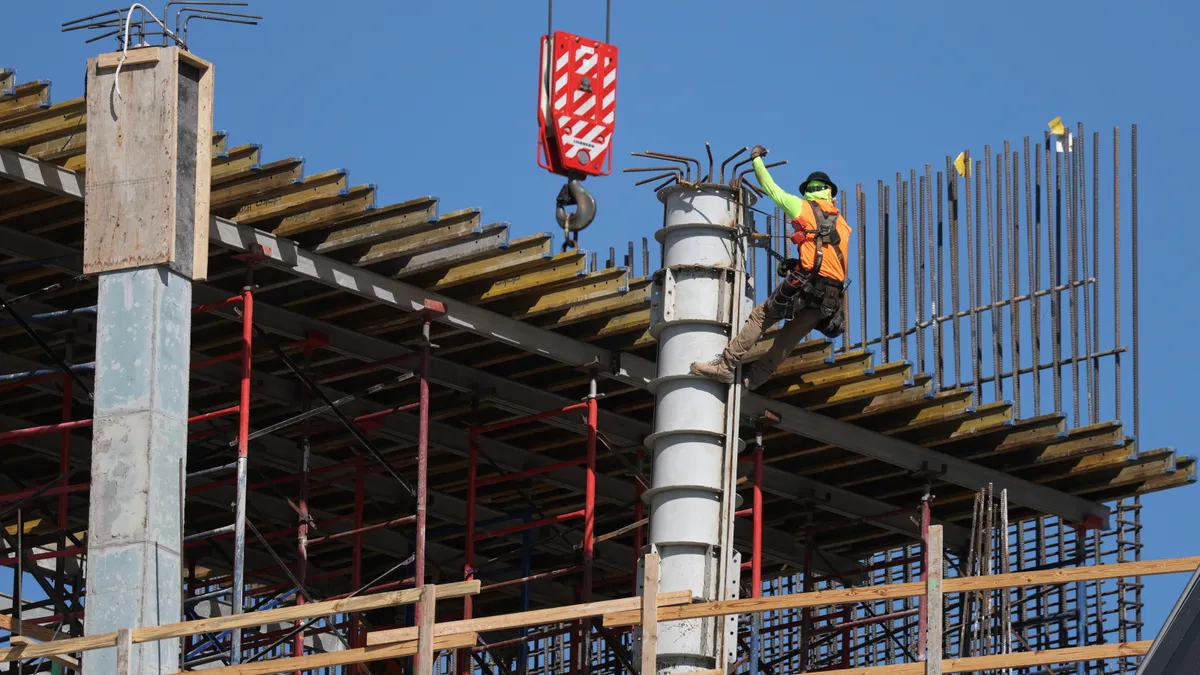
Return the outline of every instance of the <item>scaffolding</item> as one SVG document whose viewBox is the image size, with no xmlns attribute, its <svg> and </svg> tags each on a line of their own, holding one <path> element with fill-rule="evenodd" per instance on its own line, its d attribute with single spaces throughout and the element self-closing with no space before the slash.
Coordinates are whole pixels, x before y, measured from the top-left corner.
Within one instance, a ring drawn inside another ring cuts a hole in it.
<svg viewBox="0 0 1200 675">
<path fill-rule="evenodd" d="M 501 273 L 485 267 L 481 245 L 499 234 L 470 209 L 437 216 L 432 198 L 354 212 L 320 212 L 361 198 L 336 171 L 304 178 L 322 200 L 307 210 L 261 211 L 301 173 L 301 163 L 260 163 L 259 148 L 223 146 L 214 204 L 319 251 L 343 279 L 366 245 L 393 243 L 371 228 L 395 227 L 395 248 L 369 260 L 375 285 L 304 278 L 260 250 L 241 258 L 214 251 L 214 271 L 194 311 L 193 401 L 186 482 L 184 619 L 263 610 L 466 579 L 481 581 L 480 594 L 439 605 L 438 622 L 628 595 L 637 585 L 637 561 L 646 548 L 645 477 L 653 468 L 632 427 L 653 415 L 643 388 L 611 376 L 627 362 L 567 369 L 511 332 L 462 320 L 447 325 L 442 293 L 537 326 L 584 306 L 583 316 L 549 328 L 643 358 L 653 349 L 638 314 L 650 270 L 648 243 L 642 242 L 642 278 L 636 278 L 633 241 L 621 269 L 611 248 L 603 270 L 582 251 L 554 257 L 549 239 L 511 240 L 487 254 L 505 258 Z M 1092 134 L 1090 177 L 1081 125 L 1070 150 L 1053 138 L 964 161 L 878 183 L 873 206 L 861 184 L 841 196 L 842 211 L 853 216 L 858 253 L 857 306 L 846 296 L 847 331 L 837 342 L 806 341 L 783 366 L 770 397 L 983 463 L 1010 447 L 1014 476 L 1044 471 L 1065 490 L 1116 506 L 1111 529 L 1104 530 L 1012 504 L 1008 524 L 971 528 L 973 491 L 951 483 L 933 465 L 921 474 L 885 465 L 754 419 L 741 460 L 743 582 L 742 596 L 757 598 L 925 580 L 930 571 L 925 543 L 933 521 L 988 535 L 990 570 L 1014 572 L 1142 560 L 1140 494 L 1176 485 L 1163 479 L 1189 460 L 1138 448 L 1138 335 L 1121 329 L 1137 306 L 1137 259 L 1120 242 L 1137 239 L 1136 164 L 1131 167 L 1134 204 L 1122 228 L 1119 136 L 1113 137 L 1112 238 L 1101 238 L 1099 134 Z M 14 622 L 81 636 L 87 471 L 77 432 L 87 429 L 88 324 L 94 290 L 70 260 L 71 228 L 47 217 L 78 202 L 47 205 L 4 182 L 0 194 L 29 200 L 0 208 L 3 296 L 11 323 L 0 324 L 6 375 L 0 375 L 0 412 L 24 424 L 0 431 L 0 445 L 55 444 L 45 456 L 31 452 L 26 474 L 40 479 L 0 494 L 7 565 L 20 569 L 12 594 Z M 779 609 L 747 616 L 739 623 L 737 672 L 790 673 L 918 661 L 936 646 L 923 644 L 928 613 L 922 602 L 906 597 L 839 606 Z M 944 654 L 949 657 L 1139 641 L 1142 636 L 1142 581 L 1131 577 L 991 592 L 983 600 L 1012 610 L 985 627 L 965 602 L 946 606 Z M 520 629 L 438 657 L 438 672 L 523 675 L 637 672 L 633 631 L 580 619 Z M 363 647 L 368 631 L 418 625 L 412 604 L 401 610 L 374 609 L 186 637 L 181 650 L 185 667 L 252 662 Z M 749 267 L 756 289 L 769 289 L 788 234 L 782 215 L 761 212 Z M 811 492 L 785 495 L 771 476 L 791 474 L 891 505 L 890 510 L 852 509 Z M 400 314 L 385 303 L 393 278 L 430 288 L 428 300 Z M 1077 672 L 1127 675 L 1138 662 L 1132 657 L 1083 662 Z M 954 544 L 946 555 L 947 576 L 987 573 Z M 1104 466 L 1146 466 L 1146 477 L 1110 479 Z M 337 223 L 347 242 L 309 228 L 300 217 Z M 1108 421 L 1132 409 L 1133 434 Z M 428 243 L 450 232 L 453 257 Z M 1102 465 L 1072 478 L 1077 457 Z M 23 233 L 44 246 L 14 253 Z M 868 270 L 868 243 L 878 248 L 879 267 Z M 49 599 L 29 600 L 28 576 Z M 740 173 L 738 188 L 759 191 L 747 172 Z M 1112 341 L 1101 337 L 1103 316 L 1111 317 Z M 4 475 L 18 477 L 21 458 L 13 457 Z M 376 672 L 412 669 L 403 659 Z M 1123 356 L 1134 372 L 1122 382 Z M 37 660 L 25 672 L 51 668 Z"/>
</svg>

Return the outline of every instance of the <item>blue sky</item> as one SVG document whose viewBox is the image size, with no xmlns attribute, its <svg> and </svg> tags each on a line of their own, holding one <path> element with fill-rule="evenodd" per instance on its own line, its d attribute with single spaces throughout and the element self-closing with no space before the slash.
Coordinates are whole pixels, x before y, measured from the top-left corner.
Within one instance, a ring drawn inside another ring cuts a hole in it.
<svg viewBox="0 0 1200 675">
<path fill-rule="evenodd" d="M 783 186 L 794 186 L 810 169 L 823 168 L 844 188 L 873 183 L 928 162 L 941 167 L 944 155 L 1041 134 L 1055 114 L 1099 131 L 1106 153 L 1114 124 L 1122 127 L 1124 167 L 1128 164 L 1128 124 L 1139 124 L 1142 270 L 1142 448 L 1176 445 L 1181 455 L 1197 453 L 1189 378 L 1200 376 L 1192 353 L 1173 349 L 1200 333 L 1192 272 L 1200 238 L 1184 203 L 1198 176 L 1187 159 L 1200 151 L 1200 130 L 1186 118 L 1196 103 L 1194 64 L 1200 62 L 1200 44 L 1192 34 L 1200 13 L 1195 3 L 1160 0 L 1137 3 L 1096 1 L 972 3 L 941 1 L 824 3 L 818 2 L 614 1 L 611 38 L 621 50 L 615 143 L 617 173 L 587 182 L 599 201 L 598 219 L 582 236 L 584 247 L 602 252 L 652 233 L 662 216 L 654 196 L 620 173 L 631 150 L 653 149 L 699 155 L 708 140 L 719 157 L 758 142 L 792 163 L 775 174 Z M 304 155 L 309 174 L 344 166 L 355 183 L 378 183 L 383 204 L 431 193 L 440 197 L 442 210 L 481 207 L 486 222 L 511 221 L 516 235 L 555 230 L 552 204 L 562 181 L 535 166 L 537 43 L 547 24 L 544 2 L 255 1 L 252 7 L 268 17 L 261 27 L 193 24 L 192 50 L 216 64 L 216 127 L 230 131 L 232 144 L 261 142 L 265 161 Z M 107 3 L 78 1 L 19 3 L 5 9 L 9 27 L 0 48 L 0 66 L 18 69 L 18 80 L 53 79 L 56 101 L 81 95 L 85 61 L 98 47 L 57 29 L 60 22 L 107 8 Z M 1200 503 L 1200 486 L 1146 498 L 1146 558 L 1200 554 Z M 603 37 L 604 2 L 560 1 L 555 6 L 555 28 Z M 1180 576 L 1148 580 L 1147 626 L 1158 627 L 1185 582 Z"/>
</svg>

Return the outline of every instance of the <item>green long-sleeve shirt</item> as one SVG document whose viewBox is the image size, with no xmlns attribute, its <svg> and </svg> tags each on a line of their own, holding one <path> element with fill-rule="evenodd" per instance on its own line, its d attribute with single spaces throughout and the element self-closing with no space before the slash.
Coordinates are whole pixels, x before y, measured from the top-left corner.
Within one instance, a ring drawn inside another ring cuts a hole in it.
<svg viewBox="0 0 1200 675">
<path fill-rule="evenodd" d="M 800 215 L 802 205 L 805 201 L 802 197 L 791 194 L 782 189 L 774 182 L 761 158 L 755 158 L 752 163 L 758 183 L 766 193 L 786 214 L 789 221 Z"/>
</svg>

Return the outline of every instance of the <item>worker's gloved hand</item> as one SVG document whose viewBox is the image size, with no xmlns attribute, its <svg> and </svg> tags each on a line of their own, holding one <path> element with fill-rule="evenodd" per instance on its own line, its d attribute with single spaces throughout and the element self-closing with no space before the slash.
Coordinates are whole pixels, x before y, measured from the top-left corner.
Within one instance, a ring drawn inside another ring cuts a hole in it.
<svg viewBox="0 0 1200 675">
<path fill-rule="evenodd" d="M 751 150 L 751 159 L 757 158 L 764 157 L 768 154 L 768 150 L 760 144 L 754 146 Z"/>
<path fill-rule="evenodd" d="M 791 271 L 796 269 L 799 265 L 799 259 L 793 258 L 787 258 L 778 262 L 777 267 L 777 276 L 784 277 Z"/>
</svg>

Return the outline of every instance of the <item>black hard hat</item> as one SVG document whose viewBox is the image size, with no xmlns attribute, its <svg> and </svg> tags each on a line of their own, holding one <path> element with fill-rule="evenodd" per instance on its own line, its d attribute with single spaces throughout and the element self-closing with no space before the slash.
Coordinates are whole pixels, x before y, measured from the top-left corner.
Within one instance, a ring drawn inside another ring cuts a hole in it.
<svg viewBox="0 0 1200 675">
<path fill-rule="evenodd" d="M 821 171 L 814 171 L 800 184 L 799 189 L 802 194 L 807 192 L 806 187 L 809 182 L 814 181 L 820 181 L 830 186 L 832 191 L 831 196 L 836 197 L 838 193 L 838 189 L 835 183 L 831 180 L 827 174 Z"/>
</svg>

